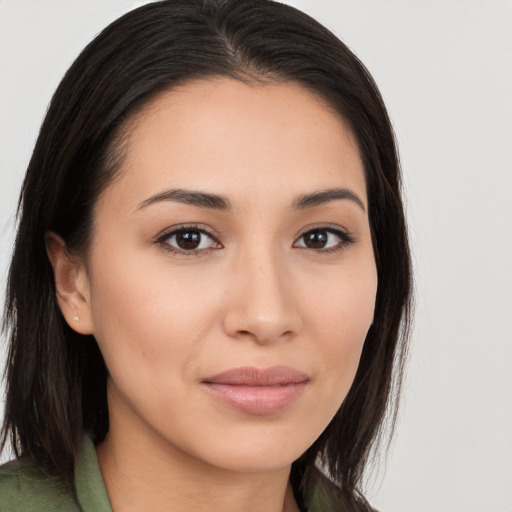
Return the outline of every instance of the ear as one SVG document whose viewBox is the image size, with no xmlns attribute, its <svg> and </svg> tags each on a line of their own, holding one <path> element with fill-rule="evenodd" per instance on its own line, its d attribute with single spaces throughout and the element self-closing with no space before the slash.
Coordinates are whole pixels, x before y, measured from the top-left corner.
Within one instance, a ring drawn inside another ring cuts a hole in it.
<svg viewBox="0 0 512 512">
<path fill-rule="evenodd" d="M 53 269 L 57 300 L 62 313 L 67 323 L 72 329 L 81 334 L 92 334 L 92 322 L 90 304 L 89 282 L 84 263 L 82 258 L 73 254 L 68 250 L 64 241 L 59 235 L 49 231 L 45 237 L 47 253 Z"/>
</svg>

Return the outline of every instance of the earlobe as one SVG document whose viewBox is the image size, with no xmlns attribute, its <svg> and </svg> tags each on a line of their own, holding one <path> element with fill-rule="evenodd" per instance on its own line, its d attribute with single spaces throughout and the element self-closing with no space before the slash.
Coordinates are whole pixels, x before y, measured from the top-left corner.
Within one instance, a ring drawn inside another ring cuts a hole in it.
<svg viewBox="0 0 512 512">
<path fill-rule="evenodd" d="M 69 251 L 63 239 L 53 232 L 48 232 L 45 237 L 46 248 L 49 260 L 53 269 L 57 301 L 65 320 L 72 329 L 81 334 L 92 334 L 92 323 L 90 311 L 90 304 L 89 283 L 83 259 Z"/>
</svg>

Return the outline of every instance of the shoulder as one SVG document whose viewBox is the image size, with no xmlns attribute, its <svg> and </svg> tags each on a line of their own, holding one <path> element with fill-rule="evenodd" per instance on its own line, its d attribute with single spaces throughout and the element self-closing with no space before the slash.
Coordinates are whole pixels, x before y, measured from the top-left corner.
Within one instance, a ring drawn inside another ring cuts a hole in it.
<svg viewBox="0 0 512 512">
<path fill-rule="evenodd" d="M 346 511 L 346 505 L 340 491 L 340 489 L 317 468 L 314 468 L 313 472 L 314 476 L 314 484 L 309 489 L 307 503 L 307 512 L 340 512 L 340 510 Z"/>
<path fill-rule="evenodd" d="M 0 512 L 30 512 L 34 511 L 43 512 L 79 512 L 80 508 L 73 497 L 73 491 L 67 488 L 63 484 L 37 468 L 31 462 L 19 460 L 21 461 L 12 461 L 0 466 Z"/>
<path fill-rule="evenodd" d="M 322 471 L 315 467 L 312 472 L 314 484 L 309 488 L 307 502 L 307 512 L 379 512 L 369 506 L 364 498 L 357 498 L 347 499 L 341 491 L 340 487 L 327 477 Z"/>
</svg>

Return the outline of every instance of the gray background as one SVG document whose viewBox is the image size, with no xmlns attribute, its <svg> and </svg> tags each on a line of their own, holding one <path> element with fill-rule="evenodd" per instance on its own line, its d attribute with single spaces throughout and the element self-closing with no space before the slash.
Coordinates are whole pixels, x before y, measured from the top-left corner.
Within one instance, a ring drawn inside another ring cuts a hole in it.
<svg viewBox="0 0 512 512">
<path fill-rule="evenodd" d="M 401 416 L 387 464 L 381 463 L 368 479 L 368 495 L 376 508 L 396 512 L 512 512 L 512 164 L 512 2 L 508 0 L 298 0 L 287 2 L 313 15 L 343 39 L 370 69 L 380 87 L 394 123 L 401 152 L 416 271 L 417 312 L 412 351 Z M 0 284 L 3 289 L 13 237 L 14 212 L 20 184 L 47 104 L 62 75 L 86 43 L 109 22 L 131 8 L 146 3 L 121 0 L 0 0 Z M 0 339 L 0 363 L 5 356 L 5 340 Z"/>
</svg>

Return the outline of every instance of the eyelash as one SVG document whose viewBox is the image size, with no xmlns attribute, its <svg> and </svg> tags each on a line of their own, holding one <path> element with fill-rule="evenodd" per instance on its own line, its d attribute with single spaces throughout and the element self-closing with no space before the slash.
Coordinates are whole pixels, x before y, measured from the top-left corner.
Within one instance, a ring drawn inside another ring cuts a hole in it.
<svg viewBox="0 0 512 512">
<path fill-rule="evenodd" d="M 300 234 L 297 239 L 297 241 L 309 233 L 317 231 L 333 234 L 339 238 L 340 242 L 333 247 L 330 248 L 314 249 L 315 248 L 301 247 L 318 253 L 326 254 L 324 253 L 333 253 L 343 251 L 347 249 L 356 242 L 356 238 L 348 231 L 341 229 L 337 226 L 327 225 L 317 225 L 307 226 Z"/>
<path fill-rule="evenodd" d="M 176 255 L 191 256 L 201 256 L 213 249 L 220 249 L 222 246 L 215 236 L 207 230 L 196 224 L 189 225 L 183 225 L 175 227 L 159 236 L 155 243 L 160 246 L 165 250 Z M 221 247 L 215 247 L 203 249 L 181 250 L 170 245 L 167 241 L 172 237 L 180 233 L 185 233 L 191 231 L 195 231 L 212 239 L 212 241 Z"/>
<path fill-rule="evenodd" d="M 213 249 L 220 249 L 224 247 L 213 234 L 198 225 L 184 225 L 175 227 L 158 237 L 155 243 L 160 246 L 165 250 L 176 255 L 191 256 L 201 256 Z M 313 226 L 309 226 L 300 233 L 293 245 L 294 247 L 304 249 L 318 253 L 331 253 L 343 251 L 356 242 L 356 238 L 349 232 L 333 226 L 327 225 L 317 225 Z M 182 250 L 174 247 L 167 242 L 170 238 L 181 233 L 185 233 L 188 231 L 195 231 L 210 238 L 217 247 L 210 247 L 202 249 Z M 329 233 L 336 236 L 341 240 L 334 247 L 317 249 L 304 246 L 297 247 L 295 244 L 307 234 L 315 231 Z"/>
</svg>

